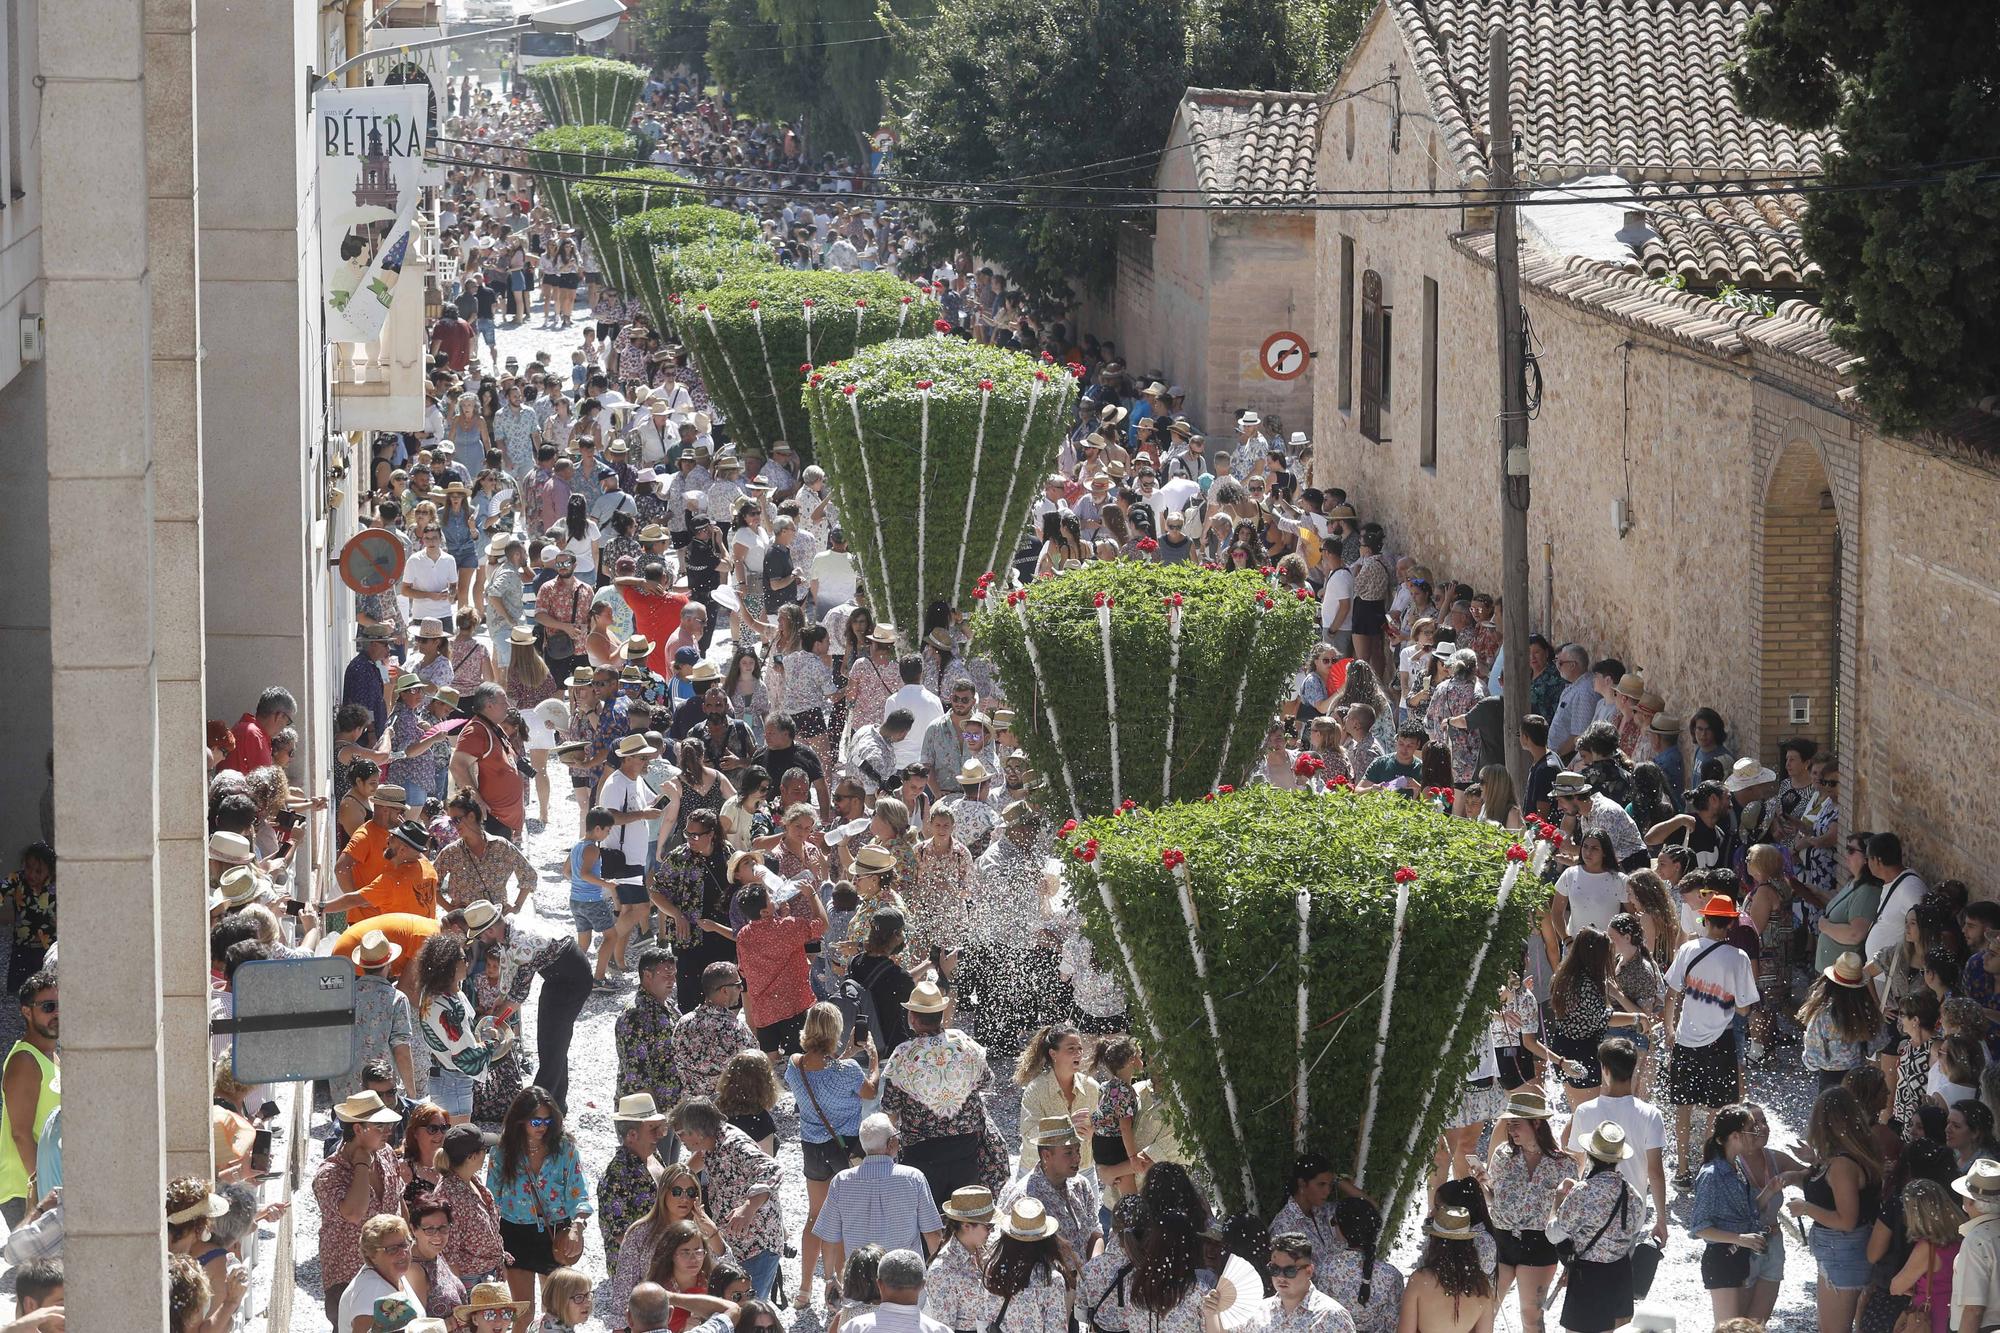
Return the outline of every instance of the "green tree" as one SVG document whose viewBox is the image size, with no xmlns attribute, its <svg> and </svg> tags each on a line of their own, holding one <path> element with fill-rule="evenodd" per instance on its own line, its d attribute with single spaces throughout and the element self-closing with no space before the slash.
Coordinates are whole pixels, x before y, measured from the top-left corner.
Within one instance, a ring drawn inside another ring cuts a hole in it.
<svg viewBox="0 0 2000 1333">
<path fill-rule="evenodd" d="M 640 43 L 654 67 L 670 70 L 685 66 L 702 76 L 707 72 L 708 31 L 712 19 L 711 0 L 645 0 L 637 16 Z"/>
<path fill-rule="evenodd" d="M 1833 132 L 1840 147 L 1826 152 L 1826 183 L 1851 185 L 1921 176 L 1940 178 L 1921 187 L 1814 194 L 1804 224 L 1804 245 L 1823 270 L 1824 307 L 1842 344 L 1864 359 L 1857 375 L 1863 400 L 1887 430 L 1906 432 L 1940 424 L 2000 382 L 2000 236 L 1993 228 L 2000 201 L 1990 162 L 2000 151 L 2000 99 L 1993 94 L 1992 54 L 2000 45 L 2000 10 L 1986 0 L 1777 0 L 1749 22 L 1736 78 L 1747 109 L 1800 129 Z M 1932 171 L 1928 164 L 1974 161 L 1972 165 Z"/>
<path fill-rule="evenodd" d="M 988 181 L 1022 178 L 1067 186 L 1145 188 L 1189 75 L 1184 5 L 1178 0 L 951 0 L 929 27 L 904 29 L 914 72 L 896 85 L 893 98 L 902 137 L 896 163 L 901 174 L 935 180 Z M 940 256 L 962 246 L 1003 266 L 1032 299 L 1064 305 L 1084 290 L 1103 290 L 1114 273 L 1120 214 L 1089 205 L 1133 195 L 1030 188 L 985 196 L 1072 205 L 1064 208 L 1018 208 L 992 204 L 922 204 L 934 229 L 931 244 Z M 979 191 L 953 190 L 958 196 L 979 197 Z"/>
</svg>

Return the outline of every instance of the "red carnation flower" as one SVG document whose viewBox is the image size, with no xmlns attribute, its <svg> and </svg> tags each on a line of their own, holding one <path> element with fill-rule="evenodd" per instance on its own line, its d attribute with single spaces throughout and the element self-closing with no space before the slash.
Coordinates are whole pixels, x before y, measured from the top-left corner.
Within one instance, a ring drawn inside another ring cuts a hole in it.
<svg viewBox="0 0 2000 1333">
<path fill-rule="evenodd" d="M 1173 607 L 1178 607 L 1184 604 L 1183 594 L 1175 591 L 1166 598 L 1168 604 Z"/>
<path fill-rule="evenodd" d="M 855 302 L 856 309 L 865 309 L 867 305 L 867 302 L 865 298 L 857 298 Z"/>
<path fill-rule="evenodd" d="M 823 376 L 817 373 L 813 373 L 809 379 L 810 384 L 817 386 L 823 382 Z"/>
<path fill-rule="evenodd" d="M 1094 596 L 1093 603 L 1096 607 L 1103 608 L 1111 607 L 1114 603 L 1114 599 L 1105 592 L 1099 591 Z"/>
<path fill-rule="evenodd" d="M 1215 794 L 1211 792 L 1204 795 L 1203 800 L 1205 802 L 1212 803 L 1216 798 Z"/>
<path fill-rule="evenodd" d="M 906 306 L 913 302 L 913 297 L 906 295 L 900 298 L 900 303 Z M 865 300 L 857 300 L 857 306 L 861 306 L 865 307 L 866 303 Z"/>
<path fill-rule="evenodd" d="M 1149 554 L 1157 550 L 1158 542 L 1149 537 L 1140 537 L 1135 544 L 1137 549 L 1143 553 Z"/>
<path fill-rule="evenodd" d="M 759 300 L 753 298 L 747 302 L 747 308 L 751 310 L 756 310 L 760 308 L 760 304 Z"/>
<path fill-rule="evenodd" d="M 1039 382 L 1047 382 L 1048 378 L 1048 374 L 1044 371 L 1038 369 L 1034 373 L 1035 379 Z"/>
<path fill-rule="evenodd" d="M 1045 350 L 1040 355 L 1042 360 L 1048 364 L 1054 364 L 1054 358 L 1052 354 Z"/>
<path fill-rule="evenodd" d="M 990 379 L 981 379 L 978 383 L 978 387 L 981 391 L 990 392 L 994 389 L 994 382 Z"/>
<path fill-rule="evenodd" d="M 1207 570 L 1216 571 L 1221 569 L 1220 564 L 1214 561 L 1204 560 L 1202 563 L 1202 567 Z"/>
<path fill-rule="evenodd" d="M 808 297 L 803 299 L 802 303 L 805 308 L 812 308 L 815 303 L 813 298 Z"/>
<path fill-rule="evenodd" d="M 1564 841 L 1564 835 L 1559 831 L 1552 834 L 1549 840 L 1553 850 L 1560 850 Z"/>
<path fill-rule="evenodd" d="M 1259 567 L 1259 574 L 1267 578 L 1273 575 L 1275 571 L 1275 567 L 1270 565 L 1264 565 Z"/>
<path fill-rule="evenodd" d="M 1129 798 L 1125 798 L 1120 805 L 1120 810 L 1128 812 L 1137 808 L 1136 800 Z"/>
<path fill-rule="evenodd" d="M 1295 595 L 1298 601 L 1311 601 L 1312 595 L 1307 588 L 1302 587 L 1295 590 Z"/>
<path fill-rule="evenodd" d="M 1174 869 L 1184 864 L 1186 860 L 1185 854 L 1179 849 L 1170 847 L 1163 850 L 1161 854 L 1162 864 L 1169 869 Z"/>
<path fill-rule="evenodd" d="M 1394 872 L 1394 879 L 1396 883 L 1403 884 L 1414 882 L 1418 877 L 1417 871 L 1405 865 Z"/>
<path fill-rule="evenodd" d="M 983 587 L 977 587 L 972 591 L 971 595 L 975 600 L 984 601 L 988 595 L 987 590 Z"/>
<path fill-rule="evenodd" d="M 1298 756 L 1294 763 L 1295 775 L 1302 778 L 1311 778 L 1324 769 L 1326 763 L 1319 756 L 1306 751 Z"/>
<path fill-rule="evenodd" d="M 1351 785 L 1351 780 L 1346 774 L 1341 774 L 1335 776 L 1332 780 L 1332 785 L 1338 787 L 1345 787 Z"/>
<path fill-rule="evenodd" d="M 1236 790 L 1231 784 L 1222 784 L 1216 790 L 1221 794 L 1231 794 Z"/>
<path fill-rule="evenodd" d="M 1073 364 L 1068 367 L 1068 372 L 1073 379 L 1081 379 L 1085 373 L 1084 367 L 1080 364 Z"/>
<path fill-rule="evenodd" d="M 697 306 L 697 312 L 705 312 L 709 309 L 706 303 L 699 303 Z"/>
<path fill-rule="evenodd" d="M 925 379 L 915 381 L 915 387 L 920 391 L 927 391 L 933 387 L 933 380 Z"/>
<path fill-rule="evenodd" d="M 857 386 L 853 384 L 842 385 L 842 393 L 850 397 L 855 394 Z"/>
<path fill-rule="evenodd" d="M 1098 854 L 1098 842 L 1094 839 L 1090 839 L 1074 849 L 1072 854 L 1079 860 L 1086 863 L 1093 862 Z"/>
<path fill-rule="evenodd" d="M 1073 818 L 1064 822 L 1060 827 L 1058 831 L 1058 838 L 1067 838 L 1078 826 L 1078 821 Z"/>
<path fill-rule="evenodd" d="M 810 374 L 814 368 L 811 362 L 805 362 L 800 365 L 799 370 L 801 374 Z"/>
<path fill-rule="evenodd" d="M 940 333 L 947 333 L 951 332 L 952 326 L 947 320 L 940 318 L 935 320 L 933 326 L 936 331 Z"/>
<path fill-rule="evenodd" d="M 1529 852 L 1523 844 L 1515 843 L 1508 846 L 1505 853 L 1506 859 L 1510 861 L 1524 861 L 1529 859 Z"/>
<path fill-rule="evenodd" d="M 682 303 L 682 298 L 677 292 L 669 296 L 670 303 L 677 305 Z"/>
<path fill-rule="evenodd" d="M 1541 822 L 1536 826 L 1535 835 L 1539 840 L 1548 841 L 1558 836 L 1555 826 L 1547 822 Z"/>
</svg>

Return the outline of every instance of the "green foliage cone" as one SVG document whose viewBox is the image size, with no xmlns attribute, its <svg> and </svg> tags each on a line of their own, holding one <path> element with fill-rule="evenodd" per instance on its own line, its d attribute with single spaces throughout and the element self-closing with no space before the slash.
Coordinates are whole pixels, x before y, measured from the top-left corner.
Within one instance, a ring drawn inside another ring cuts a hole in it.
<svg viewBox="0 0 2000 1333">
<path fill-rule="evenodd" d="M 643 136 L 606 125 L 552 126 L 534 135 L 528 145 L 531 165 L 546 172 L 597 175 L 634 157 L 644 158 L 651 148 Z M 577 213 L 573 197 L 573 182 L 558 174 L 541 178 L 548 189 L 549 203 L 558 221 L 567 226 L 576 225 Z"/>
<path fill-rule="evenodd" d="M 1522 872 L 1495 920 L 1508 846 L 1521 836 L 1383 792 L 1284 790 L 1260 786 L 1196 802 L 1089 819 L 1060 840 L 1058 850 L 1097 960 L 1125 981 L 1134 1025 L 1182 1142 L 1222 1193 L 1228 1209 L 1271 1214 L 1281 1205 L 1294 1150 L 1299 1067 L 1308 1066 L 1305 1148 L 1328 1153 L 1341 1175 L 1357 1174 L 1398 893 L 1397 869 L 1414 869 L 1361 1187 L 1392 1213 L 1418 1183 L 1433 1141 L 1458 1103 L 1498 994 L 1547 898 L 1539 878 Z M 1178 874 L 1162 857 L 1169 849 L 1183 854 L 1198 927 L 1190 933 L 1181 903 Z M 1300 958 L 1298 897 L 1309 895 L 1308 945 Z M 1299 1042 L 1298 988 L 1306 984 L 1306 1036 Z M 1222 1041 L 1211 1031 L 1203 996 L 1213 997 Z M 1194 942 L 1204 951 L 1206 983 L 1197 977 Z M 1231 1116 L 1223 1068 L 1237 1108 Z"/>
<path fill-rule="evenodd" d="M 1218 785 L 1242 781 L 1258 757 L 1268 721 L 1318 634 L 1318 605 L 1277 587 L 1257 572 L 1212 570 L 1190 563 L 1167 565 L 1124 560 L 1089 564 L 1031 585 L 1017 609 L 994 591 L 974 623 L 975 647 L 993 662 L 1017 715 L 1016 733 L 1051 790 L 1051 809 L 1061 814 L 1106 812 L 1127 797 L 1145 806 L 1198 798 Z M 1095 600 L 1108 596 L 1114 701 L 1107 699 L 1102 636 Z M 1180 653 L 1173 652 L 1167 601 L 1180 595 Z"/>
<path fill-rule="evenodd" d="M 670 298 L 681 291 L 710 287 L 744 271 L 779 268 L 778 262 L 770 247 L 758 241 L 732 238 L 645 247 L 645 254 L 633 253 L 625 265 L 632 278 L 632 293 L 638 297 L 656 328 L 677 330 L 679 310 Z"/>
<path fill-rule="evenodd" d="M 964 604 L 977 578 L 1009 558 L 1072 415 L 1076 392 L 1069 374 L 1019 353 L 987 348 L 957 338 L 927 336 L 885 341 L 813 372 L 804 389 L 815 444 L 879 620 L 889 620 L 913 644 L 921 635 L 924 607 L 941 600 Z M 927 327 L 935 311 L 924 310 L 919 327 Z"/>
<path fill-rule="evenodd" d="M 889 273 L 772 269 L 738 271 L 710 289 L 683 293 L 674 324 L 700 370 L 704 386 L 721 409 L 736 443 L 768 450 L 778 439 L 791 443 L 805 462 L 814 462 L 815 442 L 800 395 L 801 364 L 846 359 L 862 347 L 929 328 L 940 312 L 935 299 Z"/>
<path fill-rule="evenodd" d="M 658 328 L 676 327 L 667 298 L 675 290 L 662 266 L 662 255 L 684 246 L 736 242 L 747 243 L 759 233 L 756 221 L 747 215 L 702 204 L 685 204 L 675 207 L 657 208 L 619 218 L 611 228 L 613 250 L 619 256 L 620 290 L 638 297 Z"/>
<path fill-rule="evenodd" d="M 622 293 L 634 290 L 613 230 L 619 220 L 653 209 L 702 204 L 705 199 L 693 181 L 677 173 L 659 168 L 638 169 L 605 173 L 592 183 L 575 185 L 570 194 L 585 235 L 609 285 Z"/>
<path fill-rule="evenodd" d="M 526 71 L 524 76 L 545 116 L 553 125 L 608 125 L 622 128 L 628 125 L 647 73 L 637 65 L 599 58 L 578 56 L 549 61 Z"/>
</svg>

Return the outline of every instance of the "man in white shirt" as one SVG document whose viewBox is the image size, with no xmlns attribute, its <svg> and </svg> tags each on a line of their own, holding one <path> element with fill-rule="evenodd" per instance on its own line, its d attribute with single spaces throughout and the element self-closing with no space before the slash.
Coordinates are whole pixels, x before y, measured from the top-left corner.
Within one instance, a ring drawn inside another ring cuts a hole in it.
<svg viewBox="0 0 2000 1333">
<path fill-rule="evenodd" d="M 1344 656 L 1352 653 L 1353 579 L 1336 543 L 1328 542 L 1322 546 L 1322 566 L 1327 569 L 1321 601 L 1320 623 L 1323 637 Z"/>
<path fill-rule="evenodd" d="M 899 659 L 898 666 L 904 685 L 887 699 L 884 718 L 900 709 L 909 713 L 912 719 L 912 729 L 895 744 L 895 763 L 900 768 L 918 762 L 922 754 L 922 739 L 929 726 L 944 715 L 945 710 L 939 696 L 922 685 L 923 658 L 917 654 L 908 654 Z M 955 780 L 956 773 L 949 775 Z"/>
<path fill-rule="evenodd" d="M 453 615 L 458 579 L 456 560 L 443 550 L 441 527 L 434 519 L 417 533 L 421 545 L 406 558 L 401 590 L 408 604 L 408 615 L 411 620 L 437 619 L 447 635 L 454 631 Z"/>
<path fill-rule="evenodd" d="M 668 399 L 657 395 L 651 399 L 646 413 L 637 414 L 638 420 L 631 433 L 633 440 L 637 442 L 641 466 L 664 468 L 668 451 L 677 441 L 677 431 L 670 415 Z"/>
<path fill-rule="evenodd" d="M 1599 1096 L 1581 1104 L 1570 1121 L 1563 1146 L 1581 1159 L 1582 1147 L 1601 1123 L 1618 1123 L 1633 1151 L 1617 1168 L 1637 1195 L 1652 1198 L 1655 1241 L 1666 1243 L 1668 1215 L 1664 1161 L 1665 1127 L 1662 1113 L 1655 1105 L 1635 1095 L 1634 1081 L 1639 1055 L 1636 1047 L 1625 1037 L 1611 1037 L 1600 1043 L 1597 1054 L 1604 1082 Z"/>
<path fill-rule="evenodd" d="M 1735 1020 L 1738 1012 L 1759 1002 L 1754 965 L 1742 951 L 1727 941 L 1739 914 L 1730 897 L 1717 893 L 1702 908 L 1703 935 L 1683 943 L 1664 978 L 1671 992 L 1668 1003 L 1669 1092 L 1676 1107 L 1676 1145 L 1681 1177 L 1692 1180 L 1693 1161 L 1688 1154 L 1692 1107 L 1718 1109 L 1741 1098 L 1741 1075 L 1736 1053 Z"/>
<path fill-rule="evenodd" d="M 1066 501 L 1066 480 L 1061 474 L 1054 474 L 1045 479 L 1042 492 L 1031 506 L 1030 521 L 1038 534 L 1043 515 L 1051 512 L 1064 513 L 1070 512 Z"/>
<path fill-rule="evenodd" d="M 1908 913 L 1928 894 L 1928 887 L 1921 877 L 1904 866 L 1904 855 L 1899 836 L 1891 831 L 1871 836 L 1866 851 L 1871 871 L 1883 885 L 1875 921 L 1867 936 L 1863 954 L 1864 958 L 1872 958 L 1903 940 Z"/>
<path fill-rule="evenodd" d="M 809 583 L 812 600 L 812 621 L 821 622 L 828 612 L 852 598 L 858 579 L 853 555 L 848 551 L 843 528 L 835 527 L 828 532 L 829 547 L 814 556 L 809 573 Z"/>
<path fill-rule="evenodd" d="M 846 767 L 861 783 L 871 801 L 880 791 L 891 786 L 892 775 L 899 766 L 896 761 L 896 748 L 913 730 L 913 717 L 907 709 L 897 708 L 889 711 L 881 724 L 858 726 L 849 739 Z"/>
</svg>

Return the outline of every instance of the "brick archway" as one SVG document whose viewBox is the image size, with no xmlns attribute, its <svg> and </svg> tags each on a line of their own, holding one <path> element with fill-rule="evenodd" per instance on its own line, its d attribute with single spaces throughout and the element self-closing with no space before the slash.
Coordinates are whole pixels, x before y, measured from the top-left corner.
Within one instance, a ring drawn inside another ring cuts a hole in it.
<svg viewBox="0 0 2000 1333">
<path fill-rule="evenodd" d="M 1776 767 L 1778 742 L 1793 736 L 1812 737 L 1826 750 L 1836 743 L 1841 709 L 1842 532 L 1826 469 L 1810 437 L 1795 433 L 1780 449 L 1767 472 L 1762 511 L 1760 614 L 1760 758 Z M 1793 701 L 1803 699 L 1810 721 L 1794 721 Z"/>
</svg>

